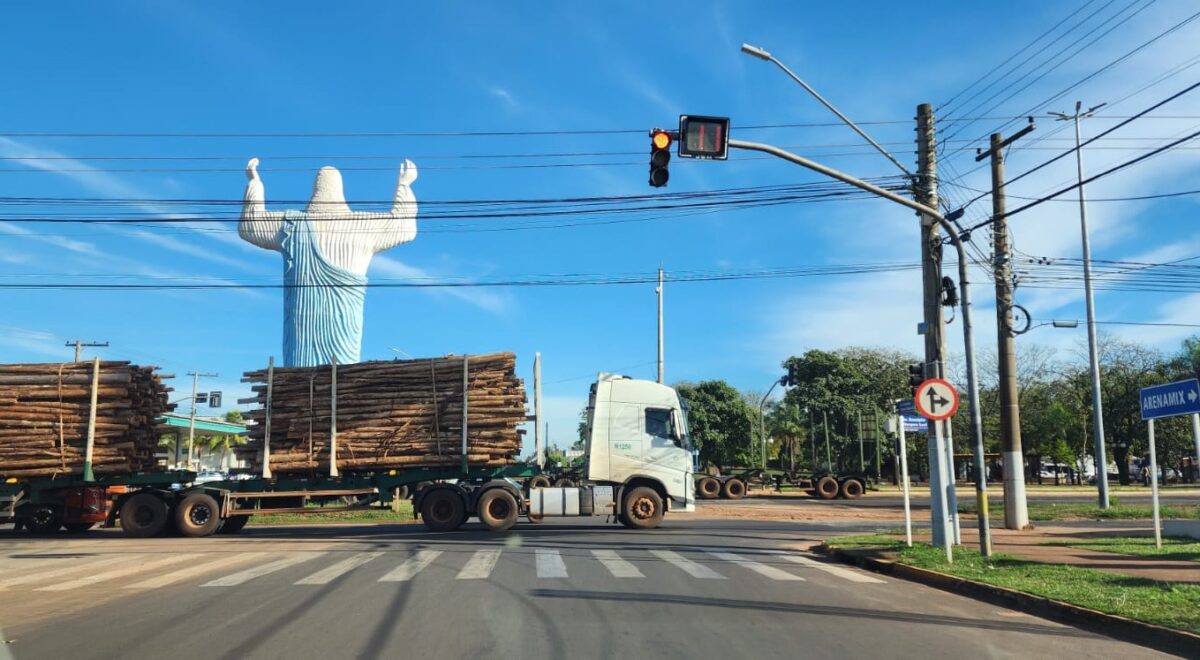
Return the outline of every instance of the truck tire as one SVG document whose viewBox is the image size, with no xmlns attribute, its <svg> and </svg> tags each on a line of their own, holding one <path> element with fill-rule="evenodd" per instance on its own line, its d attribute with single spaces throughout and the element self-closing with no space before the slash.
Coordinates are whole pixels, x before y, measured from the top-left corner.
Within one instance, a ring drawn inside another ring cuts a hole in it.
<svg viewBox="0 0 1200 660">
<path fill-rule="evenodd" d="M 662 521 L 664 514 L 663 500 L 655 490 L 646 486 L 640 486 L 632 489 L 625 495 L 622 510 L 623 518 L 620 522 L 636 529 L 649 529 L 657 527 Z"/>
<path fill-rule="evenodd" d="M 62 526 L 62 514 L 57 508 L 51 505 L 41 505 L 33 508 L 30 512 L 25 521 L 25 528 L 32 533 L 41 534 L 47 534 L 57 532 Z"/>
<path fill-rule="evenodd" d="M 206 493 L 198 492 L 188 495 L 175 506 L 174 517 L 176 526 L 180 534 L 186 537 L 205 537 L 216 533 L 221 524 L 220 510 L 216 500 Z"/>
<path fill-rule="evenodd" d="M 427 492 L 421 499 L 420 511 L 422 521 L 430 531 L 439 532 L 448 532 L 457 529 L 466 520 L 466 512 L 465 505 L 461 497 L 454 491 L 447 488 L 440 488 Z"/>
<path fill-rule="evenodd" d="M 721 485 L 719 481 L 713 477 L 705 476 L 700 479 L 696 485 L 696 491 L 700 498 L 705 499 L 716 499 L 720 496 L 721 490 Z"/>
<path fill-rule="evenodd" d="M 576 486 L 575 482 L 569 478 L 563 477 L 554 482 L 554 487 L 563 488 L 571 488 Z"/>
<path fill-rule="evenodd" d="M 841 496 L 846 499 L 856 499 L 862 496 L 865 490 L 864 484 L 859 479 L 851 478 L 842 482 L 841 487 Z"/>
<path fill-rule="evenodd" d="M 528 480 L 527 484 L 527 488 L 531 490 L 538 488 L 547 488 L 551 486 L 551 482 L 548 476 L 542 475 L 536 475 Z"/>
<path fill-rule="evenodd" d="M 742 499 L 746 494 L 746 486 L 745 482 L 737 478 L 732 478 L 724 482 L 721 493 L 724 498 L 734 500 Z"/>
<path fill-rule="evenodd" d="M 477 514 L 480 520 L 489 531 L 505 531 L 513 527 L 517 521 L 519 514 L 519 507 L 516 498 L 506 489 L 502 487 L 497 487 L 486 491 L 481 495 L 477 503 Z"/>
<path fill-rule="evenodd" d="M 815 489 L 819 498 L 828 500 L 836 498 L 840 491 L 840 486 L 834 476 L 826 475 L 819 478 L 815 485 Z"/>
<path fill-rule="evenodd" d="M 146 538 L 155 536 L 162 532 L 168 523 L 168 508 L 165 502 L 157 496 L 150 493 L 138 493 L 127 499 L 121 508 L 119 516 L 122 529 L 126 536 L 138 538 Z"/>
<path fill-rule="evenodd" d="M 78 522 L 76 523 L 66 523 L 63 525 L 67 532 L 75 534 L 80 534 L 89 531 L 94 527 L 95 523 Z"/>
<path fill-rule="evenodd" d="M 246 525 L 252 516 L 246 515 L 240 515 L 227 518 L 222 522 L 216 534 L 225 535 L 230 535 L 239 533 Z"/>
</svg>

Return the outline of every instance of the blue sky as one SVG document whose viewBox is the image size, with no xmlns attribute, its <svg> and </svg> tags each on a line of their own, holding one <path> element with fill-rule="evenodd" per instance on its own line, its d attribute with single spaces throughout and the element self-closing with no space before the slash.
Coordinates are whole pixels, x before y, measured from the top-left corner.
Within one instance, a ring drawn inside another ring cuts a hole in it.
<svg viewBox="0 0 1200 660">
<path fill-rule="evenodd" d="M 962 3 L 925 2 L 923 14 L 897 3 L 696 2 L 680 3 L 117 3 L 7 6 L 0 25 L 6 99 L 0 113 L 0 197 L 241 200 L 245 159 L 258 156 L 270 208 L 301 207 L 322 164 L 340 167 L 349 200 L 389 200 L 399 162 L 412 157 L 421 171 L 414 189 L 420 201 L 645 195 L 647 137 L 640 133 L 489 137 L 49 137 L 30 132 L 280 133 L 638 129 L 673 125 L 680 113 L 728 115 L 736 137 L 784 144 L 862 177 L 896 174 L 893 166 L 839 126 L 738 131 L 738 126 L 827 122 L 833 117 L 771 65 L 738 53 L 743 40 L 769 49 L 843 110 L 865 126 L 906 165 L 914 162 L 912 117 L 917 103 L 932 102 L 954 117 L 1040 115 L 1037 138 L 1059 128 L 1044 112 L 1106 101 L 1113 105 L 1085 124 L 1085 133 L 1101 130 L 1197 80 L 1200 67 L 1183 68 L 1144 90 L 1140 87 L 1193 61 L 1200 25 L 1191 23 L 1044 107 L 1032 107 L 1193 13 L 1187 2 Z M 515 231 L 479 231 L 511 220 L 421 226 L 417 240 L 376 257 L 371 278 L 502 279 L 557 274 L 716 270 L 916 261 L 918 224 L 910 212 L 882 201 L 850 201 L 741 210 L 616 224 Z M 364 359 L 513 349 L 528 375 L 534 351 L 542 351 L 551 440 L 567 445 L 590 378 L 600 369 L 652 378 L 655 358 L 654 285 L 552 288 L 372 289 L 367 296 Z M 743 389 L 766 389 L 784 357 L 812 349 L 859 345 L 918 348 L 919 274 L 908 271 L 876 275 L 675 284 L 666 291 L 668 381 L 723 378 Z M 101 356 L 159 365 L 180 377 L 191 368 L 220 373 L 204 387 L 245 395 L 239 377 L 281 350 L 281 294 L 275 290 L 206 291 L 1 291 L 0 362 L 70 359 L 67 339 L 108 340 Z M 231 225 L 116 226 L 31 224 L 12 206 L 0 210 L 0 282 L 199 280 L 278 282 L 280 257 L 239 241 Z M 1195 197 L 1090 206 L 1096 258 L 1164 261 L 1200 254 Z M 818 176 L 777 161 L 735 155 L 729 163 L 674 160 L 669 192 L 818 181 Z M 1089 197 L 1104 198 L 1196 188 L 1197 151 L 1178 150 L 1090 186 Z M 1051 202 L 1012 220 L 1014 240 L 1024 255 L 1078 256 L 1076 206 Z M 1055 68 L 1033 70 L 991 103 L 982 102 L 1025 70 L 968 104 L 945 103 L 994 67 L 1063 47 L 1092 28 L 1113 30 Z M 1097 298 L 1100 319 L 1200 323 L 1200 296 L 1111 292 Z M 986 168 L 974 172 L 973 150 L 1001 120 L 947 122 L 944 176 L 975 189 L 989 185 Z M 1160 112 L 1185 118 L 1138 121 L 1120 134 L 1153 146 L 1200 122 L 1200 96 L 1187 96 Z M 1038 318 L 1083 318 L 1081 291 L 1026 289 L 1016 296 Z M 1009 173 L 1019 173 L 1066 148 L 1069 130 L 1010 154 Z M 1080 7 L 1096 17 L 1056 45 L 1012 55 Z M 1069 158 L 1013 186 L 1012 195 L 1035 196 L 1074 178 Z M 1193 331 L 1185 327 L 1115 327 L 1112 333 L 1170 350 Z M 990 283 L 976 273 L 977 345 L 995 344 Z M 1084 333 L 1043 328 L 1023 338 L 1074 352 Z M 462 155 L 634 152 L 638 155 L 523 160 Z M 1095 149 L 1086 156 L 1091 172 L 1136 155 L 1136 151 Z M 181 207 L 145 201 L 140 212 L 158 218 Z M 97 157 L 209 157 L 205 160 L 79 160 Z M 556 162 L 586 166 L 512 169 L 512 164 Z M 961 332 L 950 327 L 951 350 L 961 351 Z M 951 202 L 974 195 L 946 185 Z M 968 219 L 987 211 L 987 199 L 972 206 Z"/>
</svg>

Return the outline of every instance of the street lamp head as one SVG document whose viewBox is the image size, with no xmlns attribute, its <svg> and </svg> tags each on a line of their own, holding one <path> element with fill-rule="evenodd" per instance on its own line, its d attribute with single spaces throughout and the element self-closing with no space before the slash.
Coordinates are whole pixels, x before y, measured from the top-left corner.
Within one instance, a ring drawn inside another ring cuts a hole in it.
<svg viewBox="0 0 1200 660">
<path fill-rule="evenodd" d="M 1073 116 L 1060 112 L 1049 112 L 1048 115 L 1062 121 L 1073 119 Z"/>
<path fill-rule="evenodd" d="M 756 57 L 765 61 L 769 61 L 772 57 L 768 52 L 761 48 L 744 43 L 743 43 L 741 47 L 742 52 L 752 56 Z"/>
<path fill-rule="evenodd" d="M 1076 320 L 1052 320 L 1052 326 L 1056 328 L 1077 328 L 1080 323 Z"/>
</svg>

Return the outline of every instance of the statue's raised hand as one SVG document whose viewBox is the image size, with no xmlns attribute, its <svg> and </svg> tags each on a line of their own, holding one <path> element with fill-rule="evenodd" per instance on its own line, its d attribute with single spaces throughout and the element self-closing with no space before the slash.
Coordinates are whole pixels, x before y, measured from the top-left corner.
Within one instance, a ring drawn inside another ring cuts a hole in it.
<svg viewBox="0 0 1200 660">
<path fill-rule="evenodd" d="M 254 181 L 258 179 L 257 167 L 259 163 L 259 159 L 257 157 L 249 159 L 245 170 L 248 181 Z"/>
<path fill-rule="evenodd" d="M 400 166 L 399 171 L 398 185 L 403 186 L 410 186 L 418 177 L 418 171 L 416 165 L 410 160 L 406 159 Z"/>
</svg>

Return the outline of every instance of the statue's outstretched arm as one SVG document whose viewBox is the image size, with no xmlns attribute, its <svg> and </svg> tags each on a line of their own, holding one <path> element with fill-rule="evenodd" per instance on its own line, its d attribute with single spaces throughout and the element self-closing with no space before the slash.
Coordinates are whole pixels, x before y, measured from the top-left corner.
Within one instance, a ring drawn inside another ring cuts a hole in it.
<svg viewBox="0 0 1200 660">
<path fill-rule="evenodd" d="M 259 247 L 277 251 L 281 249 L 281 227 L 284 213 L 268 211 L 265 207 L 265 197 L 263 184 L 257 172 L 258 158 L 253 158 L 247 163 L 246 172 L 248 180 L 245 192 L 238 234 L 245 240 Z"/>
<path fill-rule="evenodd" d="M 354 212 L 352 216 L 358 231 L 363 231 L 372 239 L 374 251 L 378 252 L 413 240 L 417 233 L 417 202 L 410 185 L 417 179 L 418 173 L 417 167 L 410 160 L 406 160 L 399 169 L 397 185 L 391 212 Z"/>
</svg>

